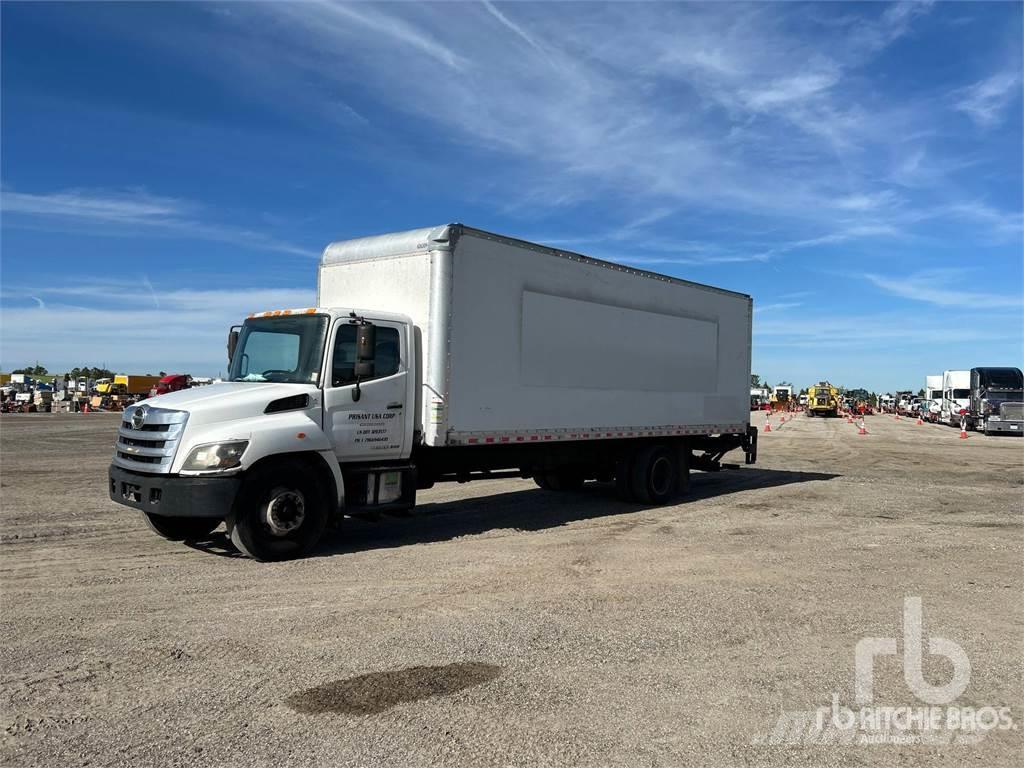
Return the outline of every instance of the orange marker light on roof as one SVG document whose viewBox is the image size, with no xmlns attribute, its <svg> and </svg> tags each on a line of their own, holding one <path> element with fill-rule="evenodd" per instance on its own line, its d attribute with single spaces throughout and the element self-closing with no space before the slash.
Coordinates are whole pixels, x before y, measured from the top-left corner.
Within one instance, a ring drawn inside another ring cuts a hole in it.
<svg viewBox="0 0 1024 768">
<path fill-rule="evenodd" d="M 305 310 L 305 314 L 313 314 L 316 312 L 315 308 L 310 308 Z"/>
</svg>

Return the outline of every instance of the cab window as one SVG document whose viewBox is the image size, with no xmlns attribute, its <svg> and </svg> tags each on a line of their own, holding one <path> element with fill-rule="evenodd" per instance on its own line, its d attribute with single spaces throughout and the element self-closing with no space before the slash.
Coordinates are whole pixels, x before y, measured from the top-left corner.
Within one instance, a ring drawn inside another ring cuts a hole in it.
<svg viewBox="0 0 1024 768">
<path fill-rule="evenodd" d="M 332 386 L 336 387 L 354 383 L 355 379 L 354 370 L 356 358 L 356 325 L 344 325 L 339 328 L 334 345 L 332 372 Z M 375 364 L 374 376 L 362 379 L 363 382 L 393 375 L 398 372 L 400 360 L 400 342 L 398 329 L 378 325 L 376 329 Z"/>
</svg>

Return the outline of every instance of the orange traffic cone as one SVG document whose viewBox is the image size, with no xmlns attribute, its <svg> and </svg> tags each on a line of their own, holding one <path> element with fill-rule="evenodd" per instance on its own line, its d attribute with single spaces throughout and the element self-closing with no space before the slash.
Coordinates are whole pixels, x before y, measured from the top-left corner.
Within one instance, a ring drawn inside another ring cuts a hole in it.
<svg viewBox="0 0 1024 768">
<path fill-rule="evenodd" d="M 961 440 L 965 440 L 969 438 L 968 437 L 965 425 L 962 424 L 959 437 Z"/>
<path fill-rule="evenodd" d="M 83 402 L 82 404 L 81 411 L 83 413 L 88 413 L 89 411 L 89 407 L 87 402 Z"/>
<path fill-rule="evenodd" d="M 899 413 L 896 413 L 895 416 L 895 420 L 900 420 L 900 418 Z"/>
<path fill-rule="evenodd" d="M 858 434 L 861 435 L 867 435 L 868 433 L 865 427 L 865 425 L 863 419 L 860 422 Z"/>
<path fill-rule="evenodd" d="M 854 422 L 852 416 L 852 414 L 848 413 L 847 414 L 847 423 L 849 424 L 853 424 Z"/>
<path fill-rule="evenodd" d="M 769 421 L 765 423 L 764 433 L 769 433 L 772 431 L 770 421 Z"/>
<path fill-rule="evenodd" d="M 921 417 L 919 416 L 916 421 L 916 425 L 923 425 L 924 423 Z"/>
</svg>

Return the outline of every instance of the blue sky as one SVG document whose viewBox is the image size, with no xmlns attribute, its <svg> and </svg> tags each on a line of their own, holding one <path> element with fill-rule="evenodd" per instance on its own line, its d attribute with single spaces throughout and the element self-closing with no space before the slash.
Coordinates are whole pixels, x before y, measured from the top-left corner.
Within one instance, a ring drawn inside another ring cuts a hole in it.
<svg viewBox="0 0 1024 768">
<path fill-rule="evenodd" d="M 923 386 L 925 374 L 986 364 L 1022 364 L 1022 7 L 1019 3 L 855 4 L 539 4 L 3 3 L 2 8 L 2 337 L 0 364 L 5 370 L 38 360 L 53 370 L 89 363 L 131 372 L 162 369 L 208 375 L 223 369 L 225 329 L 251 311 L 312 304 L 318 252 L 331 240 L 455 221 L 749 293 L 756 299 L 754 370 L 769 380 L 807 385 L 819 379 L 880 390 Z"/>
</svg>

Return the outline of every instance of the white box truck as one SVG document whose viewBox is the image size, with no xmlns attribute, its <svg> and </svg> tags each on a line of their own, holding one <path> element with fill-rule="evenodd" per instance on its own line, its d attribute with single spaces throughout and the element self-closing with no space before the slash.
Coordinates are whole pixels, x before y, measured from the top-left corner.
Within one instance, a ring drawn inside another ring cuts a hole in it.
<svg viewBox="0 0 1024 768">
<path fill-rule="evenodd" d="M 939 420 L 951 426 L 965 426 L 965 417 L 969 413 L 971 389 L 970 370 L 948 370 L 943 372 L 943 392 Z"/>
<path fill-rule="evenodd" d="M 143 511 L 151 527 L 166 538 L 181 540 L 208 535 L 223 519 L 237 548 L 263 561 L 293 557 L 311 547 L 332 518 L 410 508 L 417 491 L 438 482 L 514 476 L 534 479 L 543 489 L 571 491 L 590 479 L 613 481 L 621 497 L 651 504 L 666 503 L 687 488 L 690 469 L 717 470 L 725 453 L 741 448 L 747 463 L 755 462 L 757 430 L 750 426 L 749 398 L 752 302 L 749 296 L 454 225 L 333 243 L 324 250 L 319 271 L 317 307 L 256 312 L 229 333 L 230 381 L 160 396 L 125 411 L 109 473 L 110 499 Z"/>
</svg>

